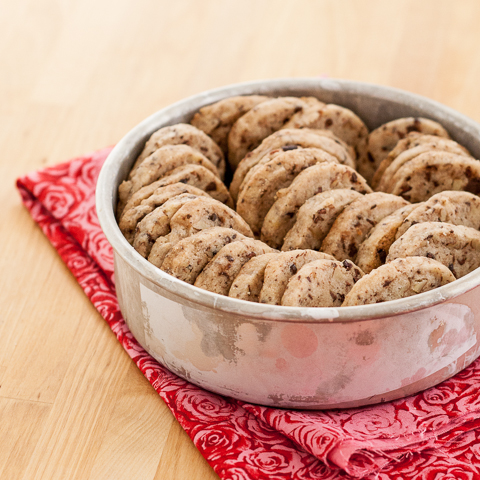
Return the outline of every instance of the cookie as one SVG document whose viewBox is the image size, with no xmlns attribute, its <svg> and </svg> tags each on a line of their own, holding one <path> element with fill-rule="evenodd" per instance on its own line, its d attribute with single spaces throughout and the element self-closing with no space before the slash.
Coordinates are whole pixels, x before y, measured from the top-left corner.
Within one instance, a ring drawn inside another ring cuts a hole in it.
<svg viewBox="0 0 480 480">
<path fill-rule="evenodd" d="M 280 248 L 288 231 L 292 228 L 296 220 L 296 216 L 299 209 L 309 198 L 324 191 L 336 189 L 352 189 L 362 193 L 370 193 L 371 189 L 363 178 L 353 169 L 344 165 L 329 163 L 315 165 L 306 169 L 298 175 L 289 187 L 278 191 L 276 200 L 265 217 L 261 232 L 261 240 L 275 248 Z"/>
<path fill-rule="evenodd" d="M 220 147 L 226 156 L 228 152 L 228 135 L 234 123 L 242 116 L 258 104 L 271 99 L 271 97 L 256 95 L 248 96 L 236 96 L 227 98 L 202 108 L 195 114 L 190 122 L 192 125 L 201 130 L 211 137 Z"/>
<path fill-rule="evenodd" d="M 303 109 L 305 105 L 303 99 L 295 97 L 278 97 L 261 103 L 257 105 L 242 116 L 233 124 L 228 136 L 228 154 L 229 162 L 234 169 L 244 157 L 249 152 L 256 148 L 265 138 L 281 128 L 290 117 L 295 113 Z"/>
<path fill-rule="evenodd" d="M 245 239 L 246 237 L 233 229 L 221 227 L 213 227 L 199 232 L 192 236 L 179 241 L 166 255 L 160 268 L 167 273 L 192 285 L 200 273 L 221 248 L 230 243 Z"/>
<path fill-rule="evenodd" d="M 128 202 L 124 210 L 133 206 L 140 200 L 140 202 L 152 194 L 157 189 L 161 187 L 177 183 L 181 183 L 191 185 L 205 191 L 211 197 L 231 207 L 234 205 L 233 201 L 224 183 L 214 174 L 211 171 L 200 165 L 188 164 L 170 171 L 167 175 L 147 186 L 142 188 L 134 194 Z"/>
<path fill-rule="evenodd" d="M 346 296 L 355 284 L 363 277 L 363 273 L 358 267 L 348 260 L 341 262 L 334 260 L 316 260 L 305 265 L 289 280 L 281 301 L 281 305 L 287 306 L 310 307 L 337 307 L 341 306 Z"/>
<path fill-rule="evenodd" d="M 391 178 L 401 165 L 421 153 L 428 151 L 446 151 L 460 155 L 471 156 L 468 150 L 453 140 L 432 135 L 426 135 L 415 132 L 411 132 L 404 139 L 400 140 L 394 148 L 380 164 L 376 171 L 371 183 L 373 188 L 376 190 L 389 192 L 387 191 Z"/>
<path fill-rule="evenodd" d="M 265 268 L 269 261 L 275 257 L 278 253 L 268 253 L 254 257 L 244 264 L 238 274 L 233 281 L 229 291 L 228 296 L 239 299 L 254 302 L 258 302 L 261 290 L 263 286 Z"/>
<path fill-rule="evenodd" d="M 191 164 L 196 165 L 200 165 L 209 170 L 217 176 L 219 176 L 217 168 L 203 155 L 198 151 L 187 145 L 167 145 L 160 148 L 153 153 L 142 162 L 129 180 L 122 182 L 118 189 L 119 193 L 120 204 L 119 209 L 123 209 L 131 196 L 136 192 L 145 186 L 148 185 L 165 176 L 170 172 L 179 167 Z"/>
<path fill-rule="evenodd" d="M 468 192 L 456 191 L 445 191 L 432 196 L 429 200 L 418 206 L 407 216 L 399 227 L 396 236 L 396 240 L 402 235 L 413 225 L 425 222 L 443 222 L 456 225 L 461 225 L 480 230 L 480 198 L 477 196 Z"/>
<path fill-rule="evenodd" d="M 387 259 L 387 263 L 398 258 L 403 258 L 413 256 L 422 256 L 436 260 L 443 264 L 453 273 L 456 278 L 460 278 L 474 270 L 480 266 L 480 232 L 472 228 L 463 226 L 437 222 L 424 222 L 412 226 L 398 239 L 391 245 Z"/>
<path fill-rule="evenodd" d="M 181 183 L 175 183 L 173 184 L 157 188 L 152 194 L 141 200 L 139 204 L 124 210 L 119 222 L 119 227 L 125 237 L 129 243 L 133 244 L 134 235 L 137 224 L 147 215 L 170 199 L 179 195 L 186 194 L 192 194 L 196 196 L 209 196 L 206 192 L 190 185 Z"/>
<path fill-rule="evenodd" d="M 242 184 L 250 170 L 256 165 L 260 163 L 265 156 L 277 150 L 282 149 L 286 150 L 298 147 L 307 148 L 319 148 L 336 157 L 339 163 L 347 165 L 353 168 L 355 164 L 353 157 L 349 153 L 345 145 L 331 133 L 326 131 L 307 129 L 285 129 L 276 132 L 268 137 L 254 150 L 246 155 L 239 164 L 234 174 L 230 187 L 230 192 L 235 201 Z"/>
<path fill-rule="evenodd" d="M 166 236 L 160 236 L 155 241 L 148 256 L 148 260 L 152 263 L 157 266 L 161 265 L 166 254 L 172 247 L 182 239 L 193 235 L 202 230 L 218 226 L 234 229 L 240 233 L 248 237 L 253 237 L 251 230 L 244 220 L 233 210 L 227 206 L 213 199 L 204 197 L 200 197 L 185 204 L 171 217 L 170 224 L 171 231 Z M 134 248 L 136 245 L 137 233 L 134 242 Z"/>
<path fill-rule="evenodd" d="M 266 265 L 264 273 L 264 282 L 259 297 L 259 303 L 276 305 L 280 305 L 284 293 L 288 283 L 292 276 L 296 274 L 303 266 L 315 260 L 324 259 L 334 260 L 334 258 L 324 253 L 310 250 L 296 250 L 289 252 L 283 252 L 278 254 Z"/>
<path fill-rule="evenodd" d="M 381 192 L 377 192 L 365 195 L 349 204 L 337 218 L 322 243 L 321 250 L 332 255 L 338 260 L 342 261 L 346 259 L 355 261 L 360 245 L 365 239 L 373 227 L 384 218 L 400 208 L 409 205 L 407 201 L 399 197 Z"/>
<path fill-rule="evenodd" d="M 360 244 L 355 261 L 356 265 L 366 273 L 370 273 L 374 269 L 384 264 L 390 247 L 395 240 L 397 231 L 401 224 L 409 214 L 421 204 L 409 204 L 395 211 L 391 214 L 387 216 L 374 226 L 365 240 Z"/>
<path fill-rule="evenodd" d="M 153 133 L 147 141 L 141 153 L 137 159 L 130 173 L 129 179 L 133 175 L 137 167 L 149 156 L 156 150 L 162 146 L 169 145 L 185 144 L 197 150 L 209 159 L 217 169 L 221 178 L 224 179 L 225 169 L 225 161 L 223 153 L 219 146 L 207 135 L 202 131 L 191 125 L 181 123 L 175 125 L 164 127 Z"/>
<path fill-rule="evenodd" d="M 255 235 L 259 237 L 264 218 L 274 202 L 277 191 L 287 187 L 291 184 L 295 177 L 308 167 L 325 162 L 338 163 L 336 158 L 322 150 L 314 148 L 300 148 L 280 153 L 267 163 L 255 167 L 250 170 L 248 178 L 244 183 L 237 200 L 237 211 L 247 222 Z"/>
<path fill-rule="evenodd" d="M 411 296 L 431 290 L 452 282 L 455 278 L 448 268 L 439 262 L 428 258 L 411 256 L 407 258 L 400 258 L 381 266 L 358 281 L 346 296 L 342 306 L 350 306 L 380 303 Z"/>
<path fill-rule="evenodd" d="M 388 153 L 395 147 L 398 141 L 402 139 L 410 132 L 416 132 L 448 138 L 450 138 L 448 132 L 438 123 L 432 120 L 424 118 L 407 117 L 393 120 L 380 126 L 369 134 L 367 144 L 367 155 L 358 161 L 357 165 L 359 173 L 363 176 L 370 182 L 383 159 L 387 157 Z"/>
<path fill-rule="evenodd" d="M 396 172 L 392 179 L 391 194 L 399 195 L 413 203 L 425 201 L 436 193 L 448 190 L 466 191 L 475 194 L 480 194 L 480 161 L 456 154 L 445 152 L 426 152 L 416 157 L 405 164 Z"/>
<path fill-rule="evenodd" d="M 225 245 L 209 262 L 198 276 L 195 281 L 194 285 L 205 290 L 224 295 L 228 295 L 232 284 L 243 265 L 256 256 L 274 252 L 275 251 L 262 242 L 248 238 L 243 240 Z"/>
<path fill-rule="evenodd" d="M 345 207 L 355 200 L 363 196 L 358 191 L 346 189 L 337 189 L 323 192 L 313 196 L 306 201 L 299 209 L 296 218 L 296 222 L 286 235 L 283 243 L 282 250 L 286 251 L 300 249 L 306 249 L 319 250 L 325 237 L 328 233 L 335 220 Z"/>
<path fill-rule="evenodd" d="M 335 104 L 320 104 L 309 105 L 300 112 L 295 113 L 288 122 L 284 126 L 284 128 L 306 128 L 327 130 L 333 133 L 339 138 L 354 148 L 356 158 L 362 155 L 366 149 L 368 134 L 368 129 L 363 121 L 351 110 Z"/>
<path fill-rule="evenodd" d="M 407 150 L 395 158 L 389 167 L 387 167 L 376 189 L 380 191 L 390 192 L 392 187 L 392 180 L 397 172 L 401 167 L 421 154 L 429 152 L 448 152 L 467 157 L 468 158 L 473 158 L 469 155 L 466 155 L 461 149 L 456 146 L 455 142 L 446 139 L 442 139 L 444 143 L 438 142 L 438 144 L 435 148 L 428 144 L 424 144 Z M 450 145 L 445 142 L 451 142 Z"/>
<path fill-rule="evenodd" d="M 150 253 L 151 249 L 157 238 L 165 236 L 169 234 L 171 230 L 170 224 L 172 217 L 176 214 L 178 210 L 186 204 L 201 197 L 186 193 L 171 198 L 145 216 L 136 226 L 133 241 L 133 246 L 137 252 L 146 259 Z"/>
</svg>

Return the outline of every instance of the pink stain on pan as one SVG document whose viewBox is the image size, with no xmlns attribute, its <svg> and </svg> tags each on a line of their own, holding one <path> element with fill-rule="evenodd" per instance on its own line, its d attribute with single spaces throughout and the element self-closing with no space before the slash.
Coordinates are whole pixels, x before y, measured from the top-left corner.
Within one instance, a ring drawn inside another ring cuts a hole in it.
<svg viewBox="0 0 480 480">
<path fill-rule="evenodd" d="M 282 344 L 289 353 L 296 358 L 305 358 L 310 356 L 317 350 L 318 344 L 318 340 L 314 331 L 309 327 L 302 325 L 288 325 L 283 328 L 281 335 Z"/>
</svg>

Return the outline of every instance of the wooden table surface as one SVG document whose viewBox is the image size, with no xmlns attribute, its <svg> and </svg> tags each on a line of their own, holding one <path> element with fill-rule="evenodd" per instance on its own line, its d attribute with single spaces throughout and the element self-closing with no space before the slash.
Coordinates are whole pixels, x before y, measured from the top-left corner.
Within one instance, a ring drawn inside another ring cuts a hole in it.
<svg viewBox="0 0 480 480">
<path fill-rule="evenodd" d="M 0 479 L 117 479 L 218 479 L 146 379 L 140 373 L 22 205 L 13 184 L 17 176 L 117 142 L 131 128 L 153 112 L 173 102 L 206 89 L 254 79 L 326 75 L 398 87 L 430 97 L 480 121 L 480 27 L 480 3 L 476 0 L 449 1 L 437 0 L 200 0 L 129 1 L 125 0 L 0 0 L 0 171 L 2 212 L 0 227 Z"/>
</svg>

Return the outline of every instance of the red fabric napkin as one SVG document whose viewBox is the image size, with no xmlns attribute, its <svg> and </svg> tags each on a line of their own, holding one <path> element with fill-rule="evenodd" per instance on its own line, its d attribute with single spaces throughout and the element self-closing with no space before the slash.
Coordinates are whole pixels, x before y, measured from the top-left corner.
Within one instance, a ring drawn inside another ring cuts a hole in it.
<svg viewBox="0 0 480 480">
<path fill-rule="evenodd" d="M 279 480 L 290 479 L 304 480 L 351 479 L 477 479 L 480 475 L 480 359 L 450 380 L 420 394 L 389 403 L 361 408 L 312 412 L 275 409 L 248 404 L 205 391 L 177 377 L 161 366 L 143 350 L 130 333 L 121 315 L 115 294 L 112 250 L 100 228 L 95 210 L 94 195 L 96 182 L 101 166 L 111 149 L 107 148 L 81 158 L 27 175 L 17 181 L 23 202 L 76 278 L 88 297 L 108 323 L 122 345 L 171 410 L 205 458 L 222 479 L 242 480 L 259 479 Z"/>
</svg>

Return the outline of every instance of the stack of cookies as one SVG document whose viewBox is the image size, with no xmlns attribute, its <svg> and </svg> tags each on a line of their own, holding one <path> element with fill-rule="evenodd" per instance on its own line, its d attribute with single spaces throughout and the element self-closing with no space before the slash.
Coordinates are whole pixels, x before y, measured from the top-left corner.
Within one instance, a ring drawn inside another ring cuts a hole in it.
<svg viewBox="0 0 480 480">
<path fill-rule="evenodd" d="M 136 251 L 165 272 L 202 289 L 239 299 L 275 305 L 319 307 L 353 306 L 394 300 L 428 291 L 459 278 L 480 267 L 480 163 L 438 123 L 425 118 L 400 118 L 387 123 L 370 132 L 363 121 L 351 110 L 310 97 L 272 97 L 254 95 L 228 98 L 199 110 L 188 123 L 161 128 L 150 137 L 126 180 L 120 185 L 117 212 L 120 229 Z"/>
</svg>

